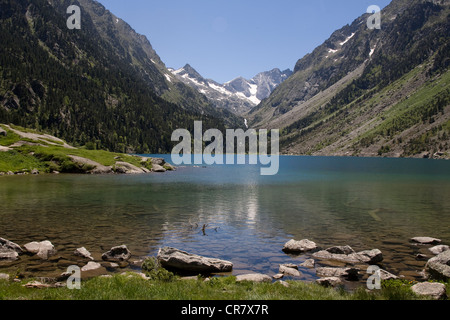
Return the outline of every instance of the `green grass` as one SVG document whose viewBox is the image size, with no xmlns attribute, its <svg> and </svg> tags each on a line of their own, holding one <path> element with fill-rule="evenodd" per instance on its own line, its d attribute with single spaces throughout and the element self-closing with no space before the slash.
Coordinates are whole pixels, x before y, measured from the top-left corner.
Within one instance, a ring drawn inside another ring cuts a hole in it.
<svg viewBox="0 0 450 320">
<path fill-rule="evenodd" d="M 49 139 L 41 139 L 37 141 L 24 138 L 2 126 L 7 132 L 7 136 L 0 136 L 0 146 L 9 146 L 17 142 L 22 141 L 30 142 L 41 145 L 24 145 L 7 152 L 0 152 L 0 172 L 6 172 L 10 171 L 15 172 L 25 169 L 29 171 L 37 169 L 42 173 L 56 171 L 63 172 L 83 172 L 91 168 L 87 166 L 80 167 L 70 159 L 70 155 L 86 158 L 106 166 L 112 166 L 118 161 L 124 161 L 139 167 L 145 166 L 149 170 L 152 166 L 150 162 L 142 164 L 140 157 L 125 154 L 109 152 L 102 150 L 92 150 L 85 148 L 68 149 L 63 147 L 63 143 Z M 29 132 L 38 133 L 34 131 L 16 126 L 13 126 L 14 129 L 24 132 Z"/>
<path fill-rule="evenodd" d="M 363 287 L 352 292 L 348 292 L 338 288 L 326 288 L 313 283 L 307 283 L 299 281 L 288 281 L 290 287 L 285 287 L 281 284 L 244 282 L 237 282 L 235 277 L 212 278 L 206 282 L 200 277 L 196 280 L 181 280 L 177 278 L 171 281 L 145 280 L 137 275 L 116 275 L 110 278 L 98 277 L 82 282 L 80 290 L 72 290 L 65 288 L 31 289 L 22 286 L 30 280 L 19 282 L 0 281 L 0 300 L 267 300 L 292 300 L 297 301 L 308 300 L 428 300 L 417 296 L 410 290 L 410 285 L 400 281 L 383 284 L 383 289 L 368 292 Z M 447 284 L 447 290 L 450 290 L 450 284 Z"/>
</svg>

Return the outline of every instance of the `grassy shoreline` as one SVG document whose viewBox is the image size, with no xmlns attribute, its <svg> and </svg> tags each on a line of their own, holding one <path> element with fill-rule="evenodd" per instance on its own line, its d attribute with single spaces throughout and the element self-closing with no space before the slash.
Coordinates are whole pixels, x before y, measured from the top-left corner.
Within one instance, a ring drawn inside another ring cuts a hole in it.
<svg viewBox="0 0 450 320">
<path fill-rule="evenodd" d="M 108 277 L 98 277 L 83 281 L 80 290 L 71 290 L 65 287 L 57 288 L 31 289 L 24 286 L 30 279 L 16 282 L 0 281 L 0 300 L 194 300 L 261 300 L 265 301 L 278 300 L 294 301 L 311 300 L 428 300 L 431 298 L 415 295 L 407 284 L 393 281 L 385 281 L 381 290 L 369 291 L 362 287 L 352 292 L 348 292 L 340 288 L 326 288 L 314 283 L 307 283 L 299 281 L 287 281 L 289 287 L 276 283 L 270 283 L 236 282 L 236 277 L 212 278 L 206 281 L 202 278 L 194 279 L 175 279 L 170 281 L 152 280 L 146 280 L 136 274 L 129 273 Z M 450 283 L 447 283 L 447 290 L 450 290 Z"/>
<path fill-rule="evenodd" d="M 0 175 L 25 174 L 36 172 L 40 174 L 55 173 L 90 173 L 95 169 L 102 168 L 105 170 L 112 167 L 112 172 L 116 172 L 116 164 L 119 162 L 129 164 L 137 168 L 144 169 L 150 172 L 153 167 L 151 160 L 143 160 L 142 157 L 102 150 L 92 150 L 86 147 L 74 148 L 58 138 L 52 136 L 16 126 L 0 124 L 0 128 L 6 132 L 6 135 L 0 135 Z M 163 169 L 171 170 L 174 168 L 166 164 Z M 84 159 L 82 162 L 74 160 L 74 156 Z"/>
</svg>

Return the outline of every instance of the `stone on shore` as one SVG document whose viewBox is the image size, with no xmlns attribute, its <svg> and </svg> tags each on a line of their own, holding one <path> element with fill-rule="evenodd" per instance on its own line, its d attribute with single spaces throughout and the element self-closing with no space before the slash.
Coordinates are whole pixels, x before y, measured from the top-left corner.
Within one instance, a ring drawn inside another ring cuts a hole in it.
<svg viewBox="0 0 450 320">
<path fill-rule="evenodd" d="M 411 239 L 412 242 L 420 244 L 437 244 L 441 243 L 441 240 L 439 239 L 434 238 L 430 237 L 415 237 Z"/>
<path fill-rule="evenodd" d="M 9 281 L 10 277 L 9 274 L 1 273 L 0 274 L 0 280 L 2 280 Z"/>
<path fill-rule="evenodd" d="M 270 276 L 264 274 L 254 273 L 252 274 L 245 274 L 236 276 L 236 281 L 239 282 L 245 281 L 258 282 L 272 282 L 272 280 Z"/>
<path fill-rule="evenodd" d="M 428 261 L 425 267 L 425 271 L 433 278 L 446 281 L 450 279 L 450 250 L 447 250 L 432 258 Z"/>
<path fill-rule="evenodd" d="M 312 241 L 305 239 L 298 241 L 297 241 L 293 239 L 289 241 L 284 245 L 283 250 L 284 252 L 293 253 L 301 253 L 306 252 L 313 251 L 318 249 L 317 244 Z"/>
<path fill-rule="evenodd" d="M 91 261 L 86 264 L 88 265 L 83 266 L 81 269 L 82 272 L 84 272 L 96 270 L 102 268 L 102 265 L 100 263 L 96 263 L 96 262 Z"/>
<path fill-rule="evenodd" d="M 351 247 L 347 246 L 343 246 L 341 247 L 333 247 L 313 253 L 312 257 L 327 260 L 334 260 L 352 264 L 356 263 L 360 263 L 375 264 L 380 262 L 384 259 L 381 251 L 377 249 L 367 250 L 359 252 L 355 252 Z"/>
<path fill-rule="evenodd" d="M 128 261 L 131 257 L 131 253 L 128 249 L 126 245 L 121 245 L 123 246 L 117 246 L 112 248 L 107 252 L 106 252 L 102 255 L 102 259 L 106 261 L 113 262 L 119 262 Z"/>
<path fill-rule="evenodd" d="M 307 259 L 307 260 L 300 264 L 300 266 L 307 268 L 314 268 L 315 264 L 315 263 L 314 259 Z"/>
<path fill-rule="evenodd" d="M 321 278 L 316 280 L 316 283 L 325 287 L 336 287 L 342 284 L 342 282 L 340 278 L 338 277 L 324 277 L 326 278 Z"/>
<path fill-rule="evenodd" d="M 284 275 L 298 277 L 299 277 L 303 274 L 299 271 L 298 272 L 298 267 L 294 265 L 290 264 L 286 264 L 288 265 L 280 265 L 279 270 L 280 273 Z"/>
<path fill-rule="evenodd" d="M 435 255 L 439 255 L 441 253 L 445 251 L 450 250 L 450 247 L 447 245 L 438 245 L 431 248 L 429 248 L 429 251 Z"/>
<path fill-rule="evenodd" d="M 6 239 L 0 237 L 0 247 L 4 247 L 3 248 L 12 250 L 18 253 L 18 254 L 22 254 L 24 250 L 17 244 L 13 242 Z"/>
<path fill-rule="evenodd" d="M 74 255 L 77 256 L 91 260 L 95 260 L 94 259 L 91 254 L 86 248 L 82 247 L 75 250 Z"/>
<path fill-rule="evenodd" d="M 428 296 L 436 300 L 442 299 L 446 298 L 446 287 L 445 285 L 440 283 L 435 283 L 426 282 L 422 283 L 419 283 L 411 287 L 412 290 L 415 294 L 423 296 Z"/>
<path fill-rule="evenodd" d="M 163 166 L 153 163 L 152 166 L 152 171 L 158 173 L 163 173 L 167 171 Z"/>
<path fill-rule="evenodd" d="M 174 269 L 187 272 L 197 272 L 201 273 L 218 272 L 229 272 L 232 270 L 233 266 L 232 262 L 213 258 L 203 257 L 198 255 L 192 254 L 170 247 L 164 247 L 159 250 L 157 258 L 161 265 L 163 267 L 167 269 Z"/>
<path fill-rule="evenodd" d="M 115 167 L 115 171 L 116 173 L 125 174 L 141 174 L 146 173 L 143 169 L 126 162 L 122 162 L 118 161 L 120 162 L 116 162 Z"/>
<path fill-rule="evenodd" d="M 47 241 L 37 242 L 31 242 L 24 245 L 24 248 L 29 252 L 35 254 L 42 259 L 47 260 L 50 256 L 55 254 L 56 250 L 52 243 L 50 241 L 46 240 Z"/>
<path fill-rule="evenodd" d="M 19 255 L 23 253 L 23 249 L 18 245 L 15 243 L 3 238 L 0 238 L 0 261 L 3 260 L 10 261 L 14 261 L 18 259 Z"/>
<path fill-rule="evenodd" d="M 325 267 L 321 267 L 316 269 L 316 272 L 319 276 L 327 278 L 328 277 L 343 277 L 348 279 L 349 280 L 356 280 L 358 279 L 359 269 L 355 268 L 341 268 Z"/>
</svg>

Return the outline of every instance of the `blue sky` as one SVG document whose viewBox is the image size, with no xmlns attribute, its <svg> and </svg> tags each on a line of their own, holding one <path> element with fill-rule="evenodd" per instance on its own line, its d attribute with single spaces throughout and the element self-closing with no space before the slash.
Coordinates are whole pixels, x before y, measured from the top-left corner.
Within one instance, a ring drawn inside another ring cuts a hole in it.
<svg viewBox="0 0 450 320">
<path fill-rule="evenodd" d="M 343 1 L 329 0 L 306 1 L 302 0 L 178 0 L 98 0 L 111 12 L 128 23 L 137 32 L 146 36 L 167 67 L 179 68 L 189 63 L 203 76 L 222 83 L 240 76 L 251 78 L 259 72 L 270 70 L 277 67 L 283 70 L 288 68 L 293 69 L 297 61 L 327 39 L 334 31 L 351 22 L 364 13 L 370 5 L 377 5 L 383 9 L 391 0 L 347 0 Z"/>
</svg>

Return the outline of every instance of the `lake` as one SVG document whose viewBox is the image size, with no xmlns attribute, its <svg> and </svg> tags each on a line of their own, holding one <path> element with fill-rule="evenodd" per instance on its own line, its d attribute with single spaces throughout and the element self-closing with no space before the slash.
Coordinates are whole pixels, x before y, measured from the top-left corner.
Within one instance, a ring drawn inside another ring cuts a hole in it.
<svg viewBox="0 0 450 320">
<path fill-rule="evenodd" d="M 283 156 L 280 160 L 280 172 L 274 176 L 261 176 L 259 166 L 247 165 L 184 166 L 173 172 L 143 175 L 53 175 L 0 177 L 0 236 L 22 245 L 32 241 L 50 240 L 58 251 L 58 258 L 52 263 L 29 258 L 4 265 L 0 270 L 19 269 L 25 273 L 52 275 L 63 273 L 70 262 L 72 252 L 78 247 L 86 247 L 98 261 L 102 254 L 114 246 L 126 244 L 133 254 L 133 261 L 156 255 L 159 247 L 170 246 L 193 253 L 233 261 L 234 267 L 233 274 L 256 272 L 275 275 L 281 263 L 302 263 L 309 255 L 288 255 L 282 252 L 283 244 L 292 239 L 310 239 L 323 248 L 338 245 L 349 245 L 357 251 L 377 248 L 383 252 L 384 259 L 381 266 L 390 272 L 411 279 L 417 279 L 426 262 L 415 259 L 418 252 L 431 256 L 426 247 L 410 244 L 410 238 L 417 236 L 429 236 L 441 239 L 443 244 L 450 244 L 450 161 L 421 159 L 298 157 Z M 313 269 L 301 268 L 303 275 L 300 280 L 311 281 L 317 278 Z"/>
</svg>

